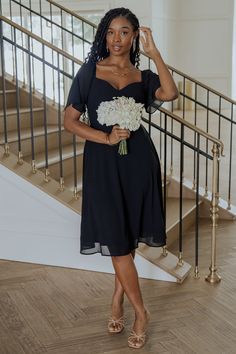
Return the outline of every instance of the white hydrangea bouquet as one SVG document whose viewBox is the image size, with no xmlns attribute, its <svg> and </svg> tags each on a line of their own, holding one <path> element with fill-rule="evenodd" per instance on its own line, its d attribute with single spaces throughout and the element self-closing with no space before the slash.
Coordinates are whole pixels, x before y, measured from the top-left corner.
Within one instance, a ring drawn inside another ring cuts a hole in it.
<svg viewBox="0 0 236 354">
<path fill-rule="evenodd" d="M 142 110 L 144 105 L 140 103 L 136 103 L 134 99 L 131 97 L 120 96 L 122 97 L 113 97 L 113 100 L 109 101 L 105 101 L 101 102 L 97 110 L 98 117 L 98 121 L 101 125 L 105 125 L 109 126 L 118 124 L 121 129 L 127 129 L 131 131 L 135 131 L 140 127 L 142 114 Z M 126 155 L 128 152 L 126 139 L 120 141 L 118 151 L 120 155 Z"/>
</svg>

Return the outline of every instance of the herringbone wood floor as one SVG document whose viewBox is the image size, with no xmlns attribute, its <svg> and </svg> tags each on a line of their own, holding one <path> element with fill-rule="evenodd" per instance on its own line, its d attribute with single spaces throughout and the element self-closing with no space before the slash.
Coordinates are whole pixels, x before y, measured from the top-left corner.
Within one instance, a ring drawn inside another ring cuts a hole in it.
<svg viewBox="0 0 236 354">
<path fill-rule="evenodd" d="M 118 335 L 109 335 L 106 331 L 106 319 L 109 313 L 111 293 L 114 279 L 112 275 L 63 268 L 7 261 L 1 260 L 0 268 L 0 354 L 7 354 L 96 354 L 127 354 L 133 351 L 126 346 L 127 336 L 132 325 L 133 315 L 131 307 L 126 300 L 125 307 L 127 319 L 127 326 L 125 331 Z M 236 226 L 234 222 L 221 222 L 218 228 L 218 267 L 223 280 L 217 285 L 211 285 L 204 280 L 204 275 L 208 273 L 210 241 L 210 231 L 209 226 L 202 224 L 200 231 L 200 265 L 201 277 L 197 280 L 190 276 L 182 285 L 171 283 L 141 279 L 141 285 L 144 299 L 152 314 L 149 330 L 149 338 L 145 347 L 138 352 L 142 354 L 193 353 L 231 354 L 236 353 L 236 239 Z M 190 231 L 185 238 L 185 259 L 192 263 L 194 254 L 193 245 L 193 235 Z"/>
</svg>

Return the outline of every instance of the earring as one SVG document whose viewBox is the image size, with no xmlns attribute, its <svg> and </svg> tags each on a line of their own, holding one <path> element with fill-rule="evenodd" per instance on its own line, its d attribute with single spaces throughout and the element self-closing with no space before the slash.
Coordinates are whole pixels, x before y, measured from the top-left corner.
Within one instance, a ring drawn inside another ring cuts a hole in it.
<svg viewBox="0 0 236 354">
<path fill-rule="evenodd" d="M 134 38 L 133 43 L 133 54 L 135 52 L 136 48 L 136 40 Z"/>
<path fill-rule="evenodd" d="M 109 48 L 107 44 L 106 49 L 108 54 L 109 52 Z"/>
</svg>

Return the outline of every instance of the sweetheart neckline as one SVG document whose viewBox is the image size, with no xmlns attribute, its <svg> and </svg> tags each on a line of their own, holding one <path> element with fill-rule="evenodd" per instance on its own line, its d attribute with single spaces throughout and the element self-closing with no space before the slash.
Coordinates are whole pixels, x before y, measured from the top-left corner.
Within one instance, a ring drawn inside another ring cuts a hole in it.
<svg viewBox="0 0 236 354">
<path fill-rule="evenodd" d="M 111 87 L 117 91 L 121 91 L 126 88 L 134 84 L 138 84 L 143 83 L 143 79 L 140 81 L 136 81 L 132 82 L 121 88 L 120 89 L 115 87 L 108 81 L 104 79 L 100 78 L 99 79 L 96 75 L 95 78 L 95 79 L 103 81 L 109 85 Z"/>
</svg>

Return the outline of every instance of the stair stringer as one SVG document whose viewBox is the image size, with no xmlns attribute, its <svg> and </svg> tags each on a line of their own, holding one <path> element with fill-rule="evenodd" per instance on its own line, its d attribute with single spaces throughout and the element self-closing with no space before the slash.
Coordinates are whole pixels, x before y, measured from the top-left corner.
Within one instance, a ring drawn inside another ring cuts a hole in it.
<svg viewBox="0 0 236 354">
<path fill-rule="evenodd" d="M 73 268 L 114 274 L 111 258 L 97 254 L 86 256 L 79 253 L 79 244 L 80 222 L 81 218 L 79 214 L 32 184 L 6 167 L 0 164 L 0 193 L 1 197 L 0 202 L 0 259 L 10 260 L 40 264 Z M 138 252 L 135 261 L 138 273 L 141 278 L 176 282 L 180 280 L 172 274 L 145 258 Z"/>
<path fill-rule="evenodd" d="M 205 194 L 205 188 L 199 186 L 199 198 L 201 202 L 200 213 L 200 218 L 210 218 L 211 198 L 211 194 L 208 190 L 207 194 Z M 218 213 L 220 218 L 226 220 L 236 220 L 236 206 L 231 205 L 231 209 L 228 209 L 228 202 L 223 199 L 219 197 L 218 204 Z M 172 177 L 168 177 L 170 183 L 167 190 L 168 196 L 179 198 L 179 178 L 174 176 L 170 176 Z M 192 182 L 185 178 L 183 182 L 183 198 L 188 199 L 195 199 L 197 193 L 192 188 Z"/>
</svg>

